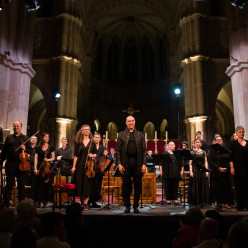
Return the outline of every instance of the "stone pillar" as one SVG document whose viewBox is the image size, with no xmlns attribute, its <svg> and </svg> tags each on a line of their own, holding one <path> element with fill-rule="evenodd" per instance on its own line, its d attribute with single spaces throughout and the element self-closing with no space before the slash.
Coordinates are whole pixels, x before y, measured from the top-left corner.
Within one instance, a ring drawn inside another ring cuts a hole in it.
<svg viewBox="0 0 248 248">
<path fill-rule="evenodd" d="M 29 101 L 30 81 L 34 77 L 35 73 L 31 66 L 27 64 L 21 63 L 12 59 L 5 55 L 0 54 L 0 80 L 1 84 L 0 99 L 0 125 L 4 130 L 8 130 L 12 133 L 13 122 L 18 121 L 22 122 L 22 133 L 26 134 L 27 128 L 27 122 Z"/>
<path fill-rule="evenodd" d="M 248 137 L 248 107 L 247 109 L 248 103 L 248 60 L 247 62 L 248 54 L 248 45 L 247 41 L 248 37 L 248 31 L 247 10 L 241 12 L 236 9 L 232 9 L 230 23 L 231 30 L 230 31 L 229 45 L 230 55 L 230 66 L 227 68 L 226 73 L 231 79 L 233 96 L 234 118 L 235 127 L 240 125 L 244 127 L 246 131 L 245 136 L 246 140 Z"/>
</svg>

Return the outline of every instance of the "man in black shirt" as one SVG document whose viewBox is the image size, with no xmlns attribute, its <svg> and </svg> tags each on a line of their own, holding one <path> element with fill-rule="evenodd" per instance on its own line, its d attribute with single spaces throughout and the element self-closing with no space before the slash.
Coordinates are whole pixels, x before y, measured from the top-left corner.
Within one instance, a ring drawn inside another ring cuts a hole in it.
<svg viewBox="0 0 248 248">
<path fill-rule="evenodd" d="M 66 177 L 66 179 L 67 183 L 71 183 L 71 168 L 73 160 L 72 155 L 72 151 L 68 146 L 68 141 L 66 137 L 62 137 L 61 140 L 62 147 L 58 148 L 55 152 L 55 158 L 56 160 L 61 162 L 60 166 L 59 167 L 61 175 Z"/>
<path fill-rule="evenodd" d="M 122 195 L 125 207 L 126 207 L 124 213 L 129 213 L 131 205 L 130 200 L 130 196 L 132 192 L 132 184 L 134 181 L 134 202 L 133 206 L 134 210 L 134 213 L 140 213 L 138 208 L 142 186 L 142 177 L 146 170 L 146 145 L 144 133 L 138 131 L 135 127 L 135 120 L 133 116 L 128 116 L 126 119 L 126 124 L 127 128 L 118 135 L 117 144 L 117 160 L 118 168 L 122 178 Z M 133 176 L 133 182 L 131 179 Z"/>
<path fill-rule="evenodd" d="M 10 202 L 13 187 L 15 184 L 15 177 L 17 177 L 18 200 L 20 201 L 25 198 L 25 186 L 26 172 L 19 170 L 19 165 L 21 161 L 19 155 L 22 151 L 22 149 L 26 151 L 26 145 L 22 145 L 28 138 L 27 136 L 21 133 L 22 127 L 22 123 L 18 121 L 13 123 L 13 128 L 14 134 L 9 135 L 6 139 L 3 148 L 1 155 L 1 163 L 0 161 L 1 168 L 4 161 L 7 160 L 5 165 L 6 179 L 6 183 L 4 195 L 4 206 L 9 208 L 9 200 Z"/>
</svg>

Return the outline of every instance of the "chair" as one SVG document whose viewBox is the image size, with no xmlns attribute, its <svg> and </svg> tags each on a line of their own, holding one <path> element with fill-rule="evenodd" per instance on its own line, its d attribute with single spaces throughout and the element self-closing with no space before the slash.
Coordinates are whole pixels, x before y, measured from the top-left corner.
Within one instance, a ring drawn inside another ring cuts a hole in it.
<svg viewBox="0 0 248 248">
<path fill-rule="evenodd" d="M 118 203 L 119 201 L 119 186 L 117 185 L 117 181 L 115 177 L 111 176 L 111 173 L 108 178 L 107 172 L 104 177 L 103 175 L 101 190 L 101 202 L 105 204 L 106 202 L 106 196 L 111 195 L 112 199 L 112 204 L 113 202 L 113 198 L 114 196 L 117 197 Z M 108 181 L 109 179 L 109 183 Z"/>
<path fill-rule="evenodd" d="M 181 204 L 183 201 L 184 203 L 185 204 L 187 196 L 188 196 L 189 182 L 189 175 L 188 177 L 185 173 L 182 178 L 183 179 L 179 181 L 178 193 L 179 195 L 180 200 Z"/>
<path fill-rule="evenodd" d="M 61 183 L 54 183 L 53 186 L 53 196 L 54 194 L 53 201 L 53 207 L 52 205 L 53 212 L 57 206 L 60 210 L 63 207 L 62 202 L 62 194 L 65 193 L 67 194 L 67 199 L 68 203 L 71 195 L 73 199 L 73 202 L 75 202 L 75 184 Z M 59 204 L 56 203 L 59 202 Z"/>
</svg>

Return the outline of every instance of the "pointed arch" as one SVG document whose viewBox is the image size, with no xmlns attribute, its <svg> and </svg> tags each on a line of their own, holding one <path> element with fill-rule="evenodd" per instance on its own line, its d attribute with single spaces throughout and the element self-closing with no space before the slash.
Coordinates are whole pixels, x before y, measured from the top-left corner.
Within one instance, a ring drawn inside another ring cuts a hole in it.
<svg viewBox="0 0 248 248">
<path fill-rule="evenodd" d="M 168 121 L 166 119 L 162 119 L 164 120 L 161 122 L 160 128 L 160 132 L 161 138 L 165 139 L 166 137 L 165 138 L 166 134 L 166 130 L 168 126 Z"/>
<path fill-rule="evenodd" d="M 144 133 L 147 133 L 147 139 L 154 139 L 155 137 L 155 127 L 153 123 L 149 121 L 149 122 L 146 123 L 144 127 Z"/>
<path fill-rule="evenodd" d="M 117 139 L 118 128 L 117 126 L 114 122 L 110 122 L 107 126 L 108 135 L 108 139 L 110 140 L 114 140 Z"/>
</svg>

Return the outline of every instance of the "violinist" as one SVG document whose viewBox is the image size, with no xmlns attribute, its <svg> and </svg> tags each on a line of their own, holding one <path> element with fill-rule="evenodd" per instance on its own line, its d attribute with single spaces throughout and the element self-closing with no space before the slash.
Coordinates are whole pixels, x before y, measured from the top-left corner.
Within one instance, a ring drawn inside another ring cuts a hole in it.
<svg viewBox="0 0 248 248">
<path fill-rule="evenodd" d="M 71 175 L 72 157 L 72 151 L 68 146 L 68 140 L 66 137 L 62 137 L 61 140 L 62 147 L 56 149 L 55 154 L 55 159 L 58 161 L 62 161 L 60 168 L 61 170 L 61 175 L 66 177 L 66 179 L 67 183 L 71 183 Z"/>
<path fill-rule="evenodd" d="M 83 125 L 76 135 L 75 140 L 75 145 L 74 158 L 72 170 L 73 176 L 73 181 L 76 186 L 76 191 L 80 198 L 81 202 L 81 206 L 85 211 L 88 210 L 88 203 L 90 195 L 98 194 L 98 189 L 96 177 L 89 178 L 87 172 L 89 168 L 88 165 L 90 165 L 93 159 L 97 158 L 97 154 L 96 146 L 93 140 L 93 137 L 90 131 L 90 125 Z"/>
<path fill-rule="evenodd" d="M 97 169 L 99 164 L 99 159 L 102 157 L 106 157 L 107 155 L 107 151 L 103 145 L 101 143 L 100 145 L 101 137 L 100 133 L 96 132 L 95 131 L 93 138 L 93 140 L 96 146 L 97 154 L 96 152 L 97 156 L 95 161 L 95 165 Z M 100 171 L 96 169 L 96 178 L 98 186 L 98 191 L 96 195 L 91 195 L 89 201 L 90 207 L 93 208 L 100 208 L 100 205 L 99 205 L 95 202 L 100 200 L 100 195 L 102 180 L 104 174 L 100 172 Z"/>
<path fill-rule="evenodd" d="M 4 144 L 1 155 L 1 159 L 0 166 L 2 168 L 3 163 L 6 159 L 7 161 L 5 165 L 6 179 L 6 183 L 3 202 L 4 207 L 9 207 L 13 187 L 15 183 L 15 177 L 17 178 L 18 200 L 20 201 L 25 198 L 25 186 L 26 172 L 19 169 L 20 160 L 19 156 L 22 151 L 22 148 L 25 152 L 28 146 L 29 146 L 28 142 L 24 145 L 23 143 L 28 140 L 27 136 L 21 133 L 22 127 L 22 123 L 18 121 L 13 123 L 13 129 L 14 133 L 8 136 L 7 137 Z"/>
<path fill-rule="evenodd" d="M 51 189 L 52 185 L 51 174 L 51 169 L 52 165 L 50 164 L 54 161 L 55 157 L 54 146 L 49 144 L 49 134 L 45 132 L 46 133 L 42 133 L 42 135 L 41 140 L 39 144 L 36 148 L 35 155 L 34 172 L 38 177 L 38 185 L 37 183 L 38 191 L 38 203 L 40 207 L 48 207 L 50 206 L 51 196 Z"/>
<path fill-rule="evenodd" d="M 34 168 L 35 152 L 37 144 L 37 138 L 34 134 L 34 136 L 31 136 L 30 141 L 30 145 L 28 149 L 27 150 L 30 155 L 30 170 L 27 175 L 26 184 L 27 185 L 31 186 L 31 197 L 36 203 L 37 198 L 36 185 L 35 181 L 36 177 L 34 174 Z"/>
</svg>

